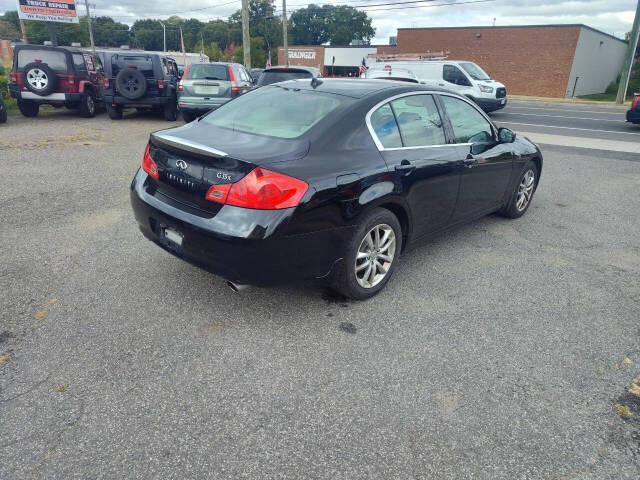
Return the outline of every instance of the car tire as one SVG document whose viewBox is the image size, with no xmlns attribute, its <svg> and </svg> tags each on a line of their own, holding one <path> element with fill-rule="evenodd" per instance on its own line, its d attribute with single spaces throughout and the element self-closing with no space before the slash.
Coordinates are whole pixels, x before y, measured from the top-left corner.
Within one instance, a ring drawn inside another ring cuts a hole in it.
<svg viewBox="0 0 640 480">
<path fill-rule="evenodd" d="M 168 103 L 168 104 L 164 106 L 164 110 L 163 111 L 165 120 L 169 121 L 173 121 L 177 120 L 177 105 L 175 101 L 175 98 Z"/>
<path fill-rule="evenodd" d="M 522 170 L 514 190 L 512 193 L 508 202 L 499 212 L 502 216 L 513 219 L 518 218 L 525 214 L 530 205 L 537 186 L 538 178 L 538 168 L 534 162 L 529 161 Z"/>
<path fill-rule="evenodd" d="M 362 300 L 372 297 L 385 287 L 392 275 L 402 248 L 402 229 L 396 216 L 388 210 L 381 208 L 376 208 L 364 214 L 360 220 L 352 237 L 347 244 L 342 260 L 334 276 L 333 288 L 343 295 L 356 300 Z"/>
<path fill-rule="evenodd" d="M 7 113 L 6 108 L 1 98 L 0 99 L 0 124 L 2 123 L 6 123 L 7 121 Z"/>
<path fill-rule="evenodd" d="M 117 88 L 120 94 L 126 98 L 131 100 L 135 100 L 141 98 L 146 94 L 147 88 L 146 78 L 140 71 L 133 68 L 125 68 L 119 72 L 115 79 Z"/>
<path fill-rule="evenodd" d="M 95 116 L 96 112 L 96 104 L 95 99 L 92 93 L 87 93 L 82 100 L 80 104 L 79 112 L 82 117 L 87 118 L 91 118 Z"/>
<path fill-rule="evenodd" d="M 39 112 L 39 107 L 40 105 L 32 101 L 26 100 L 18 100 L 17 104 L 19 109 L 23 116 L 28 117 L 36 117 Z"/>
<path fill-rule="evenodd" d="M 180 112 L 182 113 L 183 120 L 187 123 L 189 123 L 193 121 L 196 117 L 196 115 L 195 114 L 184 111 Z"/>
<path fill-rule="evenodd" d="M 24 83 L 27 89 L 37 95 L 44 96 L 48 95 L 55 90 L 57 82 L 56 74 L 54 70 L 45 63 L 32 62 L 26 65 L 23 70 L 24 74 Z"/>
<path fill-rule="evenodd" d="M 119 120 L 123 118 L 123 109 L 122 105 L 118 105 L 114 106 L 110 104 L 106 104 L 106 108 L 109 118 L 113 120 Z"/>
</svg>

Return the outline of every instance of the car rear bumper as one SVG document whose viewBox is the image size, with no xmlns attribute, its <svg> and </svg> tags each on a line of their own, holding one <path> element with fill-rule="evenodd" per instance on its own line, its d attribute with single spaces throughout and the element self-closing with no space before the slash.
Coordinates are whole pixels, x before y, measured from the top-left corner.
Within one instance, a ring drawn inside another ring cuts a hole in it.
<svg viewBox="0 0 640 480">
<path fill-rule="evenodd" d="M 113 105 L 128 105 L 132 106 L 149 105 L 158 105 L 163 106 L 175 102 L 175 97 L 171 96 L 144 97 L 134 100 L 126 98 L 122 96 L 114 95 L 104 95 L 103 99 L 105 103 Z"/>
<path fill-rule="evenodd" d="M 38 95 L 30 91 L 23 91 L 19 85 L 10 85 L 9 88 L 11 97 L 18 99 L 34 101 L 38 103 L 67 103 L 80 102 L 83 98 L 85 94 L 79 93 L 54 93 L 44 96 Z"/>
<path fill-rule="evenodd" d="M 626 118 L 627 121 L 633 123 L 640 123 L 640 109 L 637 108 L 632 110 L 627 111 Z"/>
<path fill-rule="evenodd" d="M 200 98 L 182 97 L 178 97 L 178 105 L 181 110 L 191 113 L 204 113 L 217 108 L 229 101 L 231 98 L 224 98 L 204 100 Z"/>
<path fill-rule="evenodd" d="M 132 181 L 130 196 L 133 210 L 140 229 L 144 236 L 174 255 L 190 263 L 236 283 L 263 286 L 277 285 L 299 280 L 328 278 L 334 265 L 340 260 L 339 252 L 343 252 L 343 246 L 351 231 L 351 227 L 331 229 L 307 234 L 289 235 L 278 233 L 286 228 L 295 209 L 271 210 L 254 210 L 225 205 L 213 218 L 206 218 L 197 216 L 169 205 L 147 192 L 145 184 L 148 175 L 140 169 Z M 163 232 L 166 227 L 183 235 L 182 245 L 178 246 L 165 238 Z"/>
<path fill-rule="evenodd" d="M 473 97 L 471 98 L 483 111 L 488 112 L 495 111 L 504 108 L 507 104 L 507 98 L 479 98 Z"/>
</svg>

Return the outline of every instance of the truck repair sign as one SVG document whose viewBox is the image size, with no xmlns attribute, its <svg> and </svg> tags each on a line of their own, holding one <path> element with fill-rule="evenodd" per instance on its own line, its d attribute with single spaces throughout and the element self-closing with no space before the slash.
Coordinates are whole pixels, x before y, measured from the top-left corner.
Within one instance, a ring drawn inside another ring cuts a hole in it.
<svg viewBox="0 0 640 480">
<path fill-rule="evenodd" d="M 78 19 L 76 9 L 75 0 L 59 0 L 55 1 L 41 0 L 18 0 L 18 9 L 19 17 L 24 20 L 32 20 L 52 22 L 73 23 L 78 23 Z"/>
</svg>

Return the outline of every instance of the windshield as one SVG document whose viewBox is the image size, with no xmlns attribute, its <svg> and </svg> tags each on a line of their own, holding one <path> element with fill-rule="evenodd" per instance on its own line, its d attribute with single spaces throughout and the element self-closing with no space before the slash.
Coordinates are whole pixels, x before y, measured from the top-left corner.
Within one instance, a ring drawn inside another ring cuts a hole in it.
<svg viewBox="0 0 640 480">
<path fill-rule="evenodd" d="M 475 80 L 490 80 L 490 77 L 477 65 L 474 63 L 469 62 L 465 63 L 460 63 L 461 67 Z"/>
<path fill-rule="evenodd" d="M 291 70 L 287 71 L 278 70 L 274 71 L 264 71 L 259 79 L 258 85 L 262 86 L 284 81 L 289 80 L 295 79 L 312 78 L 312 74 L 310 72 L 301 70 Z"/>
<path fill-rule="evenodd" d="M 309 130 L 317 123 L 339 107 L 351 104 L 355 100 L 351 98 L 306 90 L 295 90 L 276 86 L 257 89 L 229 102 L 202 118 L 201 123 L 213 125 L 230 129 L 241 132 L 262 135 L 284 139 L 292 139 L 300 136 Z"/>
<path fill-rule="evenodd" d="M 27 49 L 21 49 L 18 54 L 18 68 L 22 68 L 28 64 L 34 62 L 40 62 L 45 63 L 55 71 L 66 71 L 67 67 L 66 56 L 64 52 L 60 51 L 44 49 L 43 50 Z"/>
<path fill-rule="evenodd" d="M 187 80 L 196 79 L 219 80 L 228 80 L 229 76 L 228 73 L 229 69 L 226 65 L 208 64 L 195 64 L 190 67 L 187 73 L 186 78 Z"/>
</svg>

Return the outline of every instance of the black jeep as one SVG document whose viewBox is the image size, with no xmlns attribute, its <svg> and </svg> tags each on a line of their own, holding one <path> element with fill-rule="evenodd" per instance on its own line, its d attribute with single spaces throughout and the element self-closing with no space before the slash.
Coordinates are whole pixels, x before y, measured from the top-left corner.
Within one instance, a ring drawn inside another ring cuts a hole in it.
<svg viewBox="0 0 640 480">
<path fill-rule="evenodd" d="M 176 94 L 178 78 L 178 68 L 174 60 L 157 54 L 142 52 L 100 51 L 103 60 L 105 73 L 103 95 L 107 111 L 111 119 L 122 119 L 124 107 L 135 107 L 139 110 L 150 107 L 162 111 L 166 120 L 173 121 L 177 119 L 177 107 Z"/>
<path fill-rule="evenodd" d="M 9 89 L 12 97 L 17 99 L 18 108 L 25 117 L 37 117 L 40 104 L 48 104 L 59 107 L 77 108 L 83 117 L 93 117 L 96 112 L 96 102 L 100 101 L 103 76 L 100 60 L 89 53 L 76 48 L 32 45 L 15 45 L 13 67 L 11 72 Z"/>
<path fill-rule="evenodd" d="M 3 100 L 2 92 L 0 92 L 0 123 L 5 123 L 7 120 L 7 113 Z"/>
</svg>

